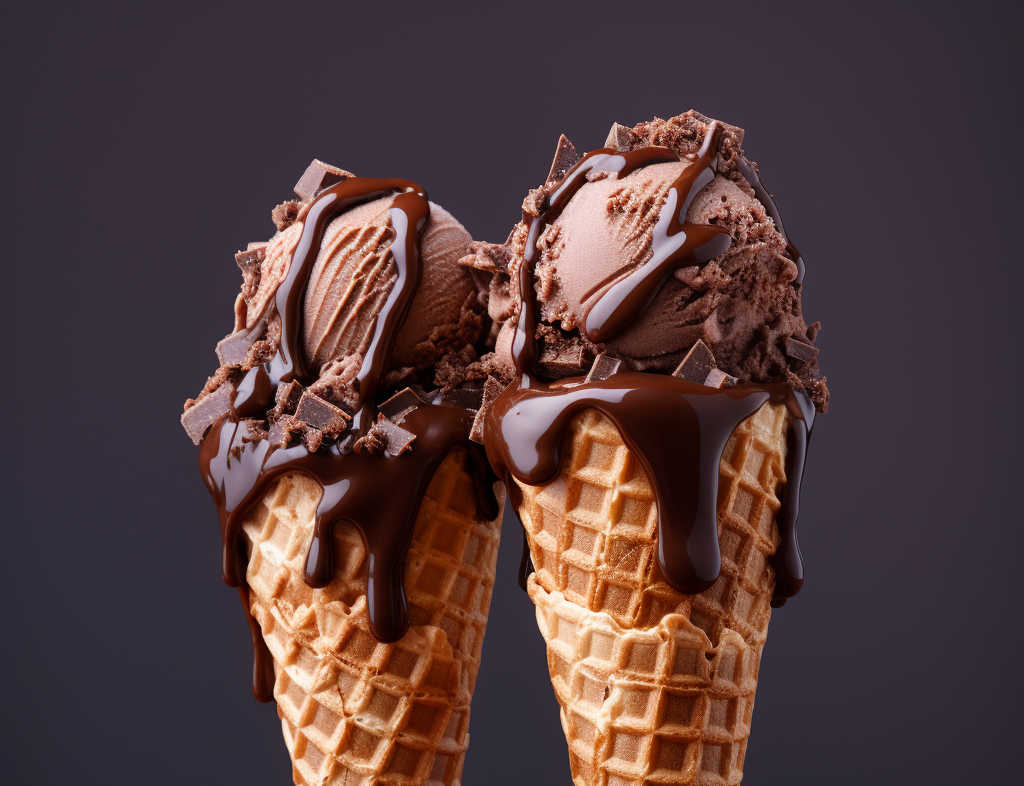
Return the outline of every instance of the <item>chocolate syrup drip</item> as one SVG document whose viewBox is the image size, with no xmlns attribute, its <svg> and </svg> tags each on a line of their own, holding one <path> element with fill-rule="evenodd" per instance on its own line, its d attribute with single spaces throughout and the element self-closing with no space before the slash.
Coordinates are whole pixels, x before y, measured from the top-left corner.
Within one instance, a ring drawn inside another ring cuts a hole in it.
<svg viewBox="0 0 1024 786">
<path fill-rule="evenodd" d="M 780 536 L 780 544 L 772 558 L 772 564 L 775 571 L 776 583 L 772 603 L 773 607 L 782 607 L 788 598 L 798 594 L 804 582 L 802 557 L 799 546 L 796 527 L 807 448 L 812 431 L 815 409 L 808 396 L 801 392 L 795 392 L 788 403 L 791 416 L 787 429 L 786 483 L 780 508 L 776 518 Z M 799 408 L 799 416 L 794 411 L 794 402 Z"/>
<path fill-rule="evenodd" d="M 587 408 L 596 409 L 610 418 L 647 473 L 654 491 L 658 510 L 658 562 L 668 582 L 682 593 L 696 594 L 708 588 L 718 577 L 721 565 L 717 526 L 718 478 L 722 451 L 735 428 L 768 401 L 787 404 L 791 415 L 795 449 L 788 464 L 787 486 L 779 524 L 781 540 L 774 562 L 777 575 L 775 595 L 781 599 L 798 591 L 803 574 L 795 527 L 800 475 L 809 424 L 804 413 L 810 406 L 804 395 L 784 385 L 741 385 L 724 389 L 711 388 L 666 375 L 624 372 L 598 382 L 564 381 L 555 386 L 512 390 L 499 397 L 488 416 L 487 443 L 488 458 L 500 476 L 536 486 L 551 481 L 560 469 L 560 451 L 573 415 Z"/>
<path fill-rule="evenodd" d="M 412 450 L 398 456 L 351 452 L 351 445 L 373 425 L 377 413 L 374 401 L 394 339 L 406 317 L 420 280 L 419 236 L 430 213 L 425 191 L 409 180 L 348 178 L 320 192 L 298 215 L 303 227 L 285 278 L 276 291 L 275 303 L 282 324 L 278 350 L 270 361 L 250 370 L 237 387 L 231 412 L 212 427 L 203 440 L 200 453 L 201 474 L 218 507 L 222 536 L 222 571 L 225 583 L 239 588 L 252 636 L 254 649 L 253 694 L 262 702 L 271 700 L 274 681 L 273 664 L 256 621 L 252 618 L 245 575 L 249 557 L 240 524 L 248 507 L 261 497 L 270 483 L 289 471 L 308 475 L 323 488 L 305 566 L 305 581 L 313 587 L 329 585 L 334 573 L 333 528 L 343 518 L 356 526 L 368 550 L 367 596 L 370 626 L 380 641 L 398 640 L 408 628 L 407 603 L 403 583 L 406 557 L 422 497 L 437 468 L 452 449 L 461 446 L 467 449 L 467 467 L 474 480 L 478 516 L 492 520 L 499 512 L 482 450 L 468 439 L 474 415 L 465 408 L 425 404 L 406 415 L 401 425 L 416 436 Z M 294 379 L 309 384 L 314 374 L 305 359 L 301 342 L 301 317 L 305 290 L 329 221 L 355 204 L 395 193 L 389 212 L 395 237 L 390 248 L 398 276 L 379 314 L 354 384 L 359 398 L 349 436 L 321 452 L 311 453 L 303 446 L 277 447 L 242 419 L 264 417 L 279 385 Z M 268 314 L 263 313 L 252 330 L 263 332 Z"/>
<path fill-rule="evenodd" d="M 623 177 L 641 166 L 677 159 L 670 149 L 646 146 L 621 154 L 607 147 L 588 153 L 566 176 L 530 221 L 524 257 L 517 271 L 520 306 L 511 352 L 520 382 L 499 396 L 488 415 L 485 437 L 488 457 L 518 505 L 511 476 L 529 486 L 550 482 L 560 469 L 559 451 L 573 413 L 593 407 L 609 417 L 645 469 L 655 492 L 658 515 L 658 562 L 664 576 L 678 591 L 694 594 L 709 588 L 720 574 L 721 560 L 717 530 L 718 477 L 722 451 L 735 428 L 768 401 L 786 404 L 791 416 L 787 428 L 787 481 L 778 517 L 780 543 L 772 561 L 776 576 L 773 605 L 780 606 L 803 586 L 803 569 L 796 530 L 803 465 L 815 409 L 805 394 L 786 385 L 741 385 L 718 389 L 663 375 L 623 372 L 599 381 L 564 380 L 548 387 L 530 379 L 536 359 L 537 303 L 532 283 L 539 235 L 545 225 L 555 220 L 592 171 L 603 171 Z M 655 295 L 673 270 L 686 264 L 703 264 L 727 250 L 730 238 L 723 228 L 682 223 L 693 199 L 715 176 L 721 128 L 714 121 L 707 129 L 701 148 L 671 186 L 654 226 L 650 260 L 626 273 L 599 283 L 592 291 L 601 293 L 585 313 L 584 332 L 594 343 L 606 342 L 626 328 Z M 740 157 L 737 166 L 784 236 L 784 229 L 776 206 L 749 163 Z M 532 567 L 524 534 L 524 549 L 518 580 L 523 589 Z M 786 248 L 797 262 L 801 281 L 804 264 L 791 243 Z"/>
<path fill-rule="evenodd" d="M 241 525 L 246 510 L 264 495 L 270 483 L 287 473 L 300 473 L 314 479 L 323 489 L 305 565 L 305 581 L 312 587 L 324 587 L 334 576 L 333 529 L 338 520 L 348 520 L 359 530 L 368 551 L 368 615 L 374 635 L 385 643 L 399 639 L 408 628 L 407 605 L 403 582 L 406 558 L 420 502 L 436 469 L 453 448 L 465 445 L 472 474 L 484 473 L 482 452 L 466 438 L 474 415 L 462 408 L 431 404 L 415 409 L 404 418 L 401 427 L 417 435 L 413 450 L 398 457 L 364 453 L 341 453 L 336 446 L 326 452 L 311 453 L 303 446 L 275 447 L 266 438 L 254 438 L 247 424 L 222 418 L 203 442 L 200 461 L 203 477 L 217 505 L 221 521 L 224 581 L 231 586 L 244 586 L 248 557 Z M 476 484 L 477 516 L 492 520 L 497 514 L 497 502 L 488 483 Z"/>
<path fill-rule="evenodd" d="M 252 693 L 256 700 L 265 703 L 270 702 L 273 698 L 273 690 L 275 683 L 273 660 L 262 634 L 260 627 L 251 612 L 250 590 L 247 584 L 243 584 L 238 590 L 249 627 L 253 650 Z"/>
</svg>

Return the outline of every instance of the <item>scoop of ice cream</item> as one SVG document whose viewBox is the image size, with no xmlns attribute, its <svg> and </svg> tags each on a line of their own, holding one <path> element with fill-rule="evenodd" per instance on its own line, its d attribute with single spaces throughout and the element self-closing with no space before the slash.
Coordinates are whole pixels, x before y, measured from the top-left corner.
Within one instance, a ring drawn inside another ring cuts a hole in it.
<svg viewBox="0 0 1024 786">
<path fill-rule="evenodd" d="M 305 295 L 303 338 L 307 359 L 314 369 L 347 355 L 363 352 L 369 343 L 377 316 L 395 283 L 398 271 L 389 251 L 394 234 L 390 224 L 389 212 L 392 196 L 357 206 L 338 217 L 328 226 Z M 420 238 L 421 280 L 402 328 L 395 337 L 390 365 L 423 367 L 436 361 L 447 348 L 475 341 L 480 322 L 466 318 L 480 311 L 473 282 L 457 261 L 466 251 L 472 237 L 452 215 L 436 204 L 430 204 L 430 217 Z"/>
<path fill-rule="evenodd" d="M 304 229 L 305 209 L 323 190 L 335 184 L 351 198 L 380 193 L 379 181 L 365 180 L 315 160 L 294 188 L 301 199 L 281 203 L 272 213 L 278 232 L 267 242 L 253 243 L 235 256 L 244 278 L 234 309 L 234 331 L 216 345 L 220 366 L 196 399 L 188 401 L 182 423 L 197 444 L 207 427 L 227 411 L 261 422 L 261 427 L 287 440 L 296 427 L 306 428 L 307 448 L 317 450 L 323 437 L 335 438 L 347 430 L 354 413 L 379 403 L 406 385 L 433 390 L 442 397 L 480 377 L 483 372 L 472 372 L 485 319 L 483 291 L 469 270 L 458 264 L 472 240 L 465 228 L 444 209 L 414 194 L 409 181 L 395 181 L 408 191 L 347 205 L 343 198 L 329 218 L 318 247 L 295 258 Z M 402 314 L 388 311 L 387 304 L 399 282 L 399 269 L 392 245 L 401 237 L 415 237 L 420 276 L 404 297 L 409 306 Z M 280 354 L 284 346 L 292 357 L 302 357 L 296 379 L 284 378 L 280 386 L 271 378 L 275 365 L 287 363 Z M 288 322 L 284 333 L 278 307 L 283 285 Z M 421 228 L 404 225 L 427 213 Z M 374 341 L 380 319 L 383 338 Z M 293 264 L 299 265 L 295 276 L 288 278 Z"/>
<path fill-rule="evenodd" d="M 303 346 L 307 361 L 315 375 L 328 365 L 362 353 L 369 344 L 377 317 L 397 279 L 397 268 L 389 250 L 395 234 L 391 226 L 390 211 L 392 195 L 357 205 L 337 217 L 327 227 L 305 292 L 303 316 Z M 408 313 L 391 350 L 389 368 L 410 367 L 421 370 L 435 363 L 446 353 L 474 343 L 480 335 L 482 307 L 476 285 L 466 269 L 458 264 L 472 240 L 467 230 L 445 209 L 431 202 L 429 219 L 420 236 L 421 278 Z M 236 306 L 236 330 L 253 327 L 265 312 L 286 272 L 303 228 L 298 220 L 283 228 L 267 243 L 259 268 L 248 276 Z"/>
<path fill-rule="evenodd" d="M 798 380 L 823 407 L 828 396 L 815 361 L 793 357 L 786 349 L 795 339 L 816 355 L 813 343 L 818 325 L 807 326 L 802 316 L 799 274 L 794 251 L 748 180 L 737 170 L 742 130 L 726 127 L 716 175 L 695 196 L 685 216 L 685 223 L 717 225 L 729 232 L 729 249 L 708 263 L 677 268 L 627 328 L 600 345 L 588 341 L 581 331 L 588 310 L 609 285 L 651 259 L 653 231 L 672 184 L 692 162 L 686 159 L 646 165 L 624 176 L 603 175 L 584 183 L 538 238 L 533 283 L 542 322 L 538 330 L 543 356 L 566 356 L 568 344 L 587 356 L 607 351 L 637 370 L 671 372 L 699 339 L 712 349 L 720 369 L 742 380 L 765 382 Z M 619 125 L 621 150 L 650 145 L 666 146 L 682 157 L 699 149 L 708 120 L 692 112 L 667 121 L 655 120 L 627 130 Z M 490 314 L 500 325 L 496 349 L 508 365 L 519 293 L 510 291 L 508 277 L 499 271 L 492 282 Z M 517 226 L 507 244 L 510 271 L 522 262 L 529 228 L 526 221 Z M 555 178 L 527 197 L 526 212 L 558 184 Z"/>
</svg>

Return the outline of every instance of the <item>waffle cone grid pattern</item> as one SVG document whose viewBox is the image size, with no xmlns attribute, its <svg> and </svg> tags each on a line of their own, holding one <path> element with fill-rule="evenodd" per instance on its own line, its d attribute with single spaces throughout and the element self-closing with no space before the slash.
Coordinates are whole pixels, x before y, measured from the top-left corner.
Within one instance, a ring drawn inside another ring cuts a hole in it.
<svg viewBox="0 0 1024 786">
<path fill-rule="evenodd" d="M 440 464 L 419 509 L 405 574 L 410 630 L 398 641 L 387 645 L 372 637 L 367 612 L 367 553 L 358 529 L 342 521 L 335 527 L 336 577 L 328 587 L 314 590 L 304 582 L 303 569 L 321 491 L 318 483 L 300 474 L 286 475 L 271 487 L 243 525 L 251 547 L 247 577 L 251 590 L 251 608 L 274 660 L 276 678 L 274 694 L 293 768 L 294 782 L 300 786 L 374 786 L 378 784 L 458 784 L 467 747 L 470 703 L 476 678 L 493 585 L 501 518 L 491 522 L 477 520 L 471 475 L 466 471 L 464 451 L 454 451 Z"/>
<path fill-rule="evenodd" d="M 737 427 L 723 453 L 719 473 L 718 528 L 723 567 L 716 583 L 699 595 L 682 595 L 665 582 L 656 559 L 657 513 L 654 494 L 642 466 L 626 447 L 612 421 L 593 409 L 579 414 L 572 422 L 559 475 L 549 485 L 534 487 L 519 484 L 523 499 L 519 507 L 535 568 L 528 587 L 547 648 L 549 670 L 569 748 L 574 786 L 652 786 L 656 784 L 729 785 L 740 784 L 761 654 L 770 617 L 774 575 L 768 562 L 780 539 L 774 519 L 780 505 L 777 493 L 784 481 L 786 409 L 768 403 Z"/>
</svg>

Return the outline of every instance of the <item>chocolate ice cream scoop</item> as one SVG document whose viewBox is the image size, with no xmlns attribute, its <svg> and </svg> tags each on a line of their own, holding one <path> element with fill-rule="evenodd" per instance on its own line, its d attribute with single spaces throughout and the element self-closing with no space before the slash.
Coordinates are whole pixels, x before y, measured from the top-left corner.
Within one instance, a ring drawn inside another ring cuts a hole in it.
<svg viewBox="0 0 1024 786">
<path fill-rule="evenodd" d="M 801 314 L 802 261 L 787 237 L 774 204 L 740 149 L 743 130 L 717 123 L 719 137 L 703 161 L 701 146 L 708 120 L 693 112 L 668 120 L 657 120 L 629 129 L 616 125 L 605 148 L 589 155 L 576 171 L 577 181 L 569 186 L 558 177 L 579 157 L 564 137 L 548 180 L 524 201 L 524 218 L 506 243 L 505 256 L 512 261 L 533 255 L 531 296 L 536 296 L 541 356 L 565 355 L 568 342 L 585 361 L 604 350 L 624 360 L 633 370 L 671 372 L 699 339 L 712 349 L 720 368 L 741 380 L 759 382 L 798 380 L 821 408 L 827 404 L 827 391 L 818 371 L 813 341 L 819 326 L 806 324 Z M 510 367 L 516 316 L 523 298 L 509 278 L 512 269 L 494 269 L 489 313 L 501 326 L 497 339 L 498 356 Z M 612 302 L 627 292 L 635 301 L 630 309 L 618 308 L 621 323 L 608 322 Z M 687 250 L 682 246 L 702 234 L 705 241 Z M 548 220 L 535 223 L 546 200 Z M 585 371 L 566 365 L 562 374 Z M 684 231 L 671 233 L 672 220 Z"/>
<path fill-rule="evenodd" d="M 371 337 L 374 321 L 393 289 L 398 273 L 391 250 L 395 236 L 391 214 L 393 194 L 354 206 L 328 223 L 305 291 L 302 318 L 302 346 L 306 362 L 315 370 L 351 355 L 365 353 Z M 436 362 L 445 352 L 473 344 L 479 336 L 481 306 L 473 280 L 457 262 L 465 253 L 472 239 L 464 227 L 443 208 L 431 202 L 428 221 L 420 236 L 421 278 L 403 324 L 395 337 L 388 363 L 389 368 L 406 366 L 423 369 Z M 269 242 L 257 274 L 259 282 L 242 326 L 251 328 L 262 315 L 268 297 L 283 279 L 303 226 L 297 220 Z"/>
<path fill-rule="evenodd" d="M 328 226 L 305 293 L 303 344 L 307 358 L 316 368 L 348 354 L 365 351 L 373 319 L 395 284 L 397 272 L 389 253 L 394 233 L 390 226 L 391 196 L 358 206 L 339 217 Z M 474 342 L 480 322 L 464 319 L 466 313 L 480 311 L 473 282 L 457 264 L 472 239 L 464 227 L 445 210 L 431 202 L 429 219 L 420 239 L 422 266 L 420 285 L 412 301 L 405 323 L 397 334 L 391 355 L 391 365 L 425 366 L 437 360 L 444 346 L 460 340 L 462 344 Z"/>
</svg>

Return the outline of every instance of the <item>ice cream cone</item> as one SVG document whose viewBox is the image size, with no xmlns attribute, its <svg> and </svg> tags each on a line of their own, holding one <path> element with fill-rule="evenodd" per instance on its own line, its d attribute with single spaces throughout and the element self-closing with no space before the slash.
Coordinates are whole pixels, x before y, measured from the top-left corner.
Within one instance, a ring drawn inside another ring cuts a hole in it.
<svg viewBox="0 0 1024 786">
<path fill-rule="evenodd" d="M 397 643 L 381 643 L 371 634 L 367 612 L 366 549 L 357 529 L 342 522 L 335 530 L 337 576 L 325 589 L 313 589 L 304 582 L 303 571 L 321 487 L 304 475 L 292 473 L 273 483 L 242 525 L 252 550 L 246 578 L 251 589 L 251 609 L 273 658 L 276 678 L 274 696 L 292 763 L 294 782 L 301 786 L 396 784 L 458 785 L 468 742 L 468 719 L 494 580 L 500 522 L 477 519 L 473 487 L 462 450 L 456 450 L 441 463 L 420 506 L 405 571 L 410 629 Z"/>
<path fill-rule="evenodd" d="M 582 411 L 572 422 L 558 477 L 542 487 L 517 483 L 522 496 L 518 511 L 524 525 L 535 570 L 528 587 L 547 648 L 549 670 L 569 748 L 574 786 L 613 786 L 665 784 L 740 784 L 760 661 L 770 615 L 775 576 L 768 562 L 780 539 L 775 522 L 780 486 L 785 480 L 786 407 L 768 403 L 736 428 L 720 461 L 717 525 L 723 563 L 718 581 L 699 595 L 683 595 L 667 584 L 657 564 L 657 513 L 654 493 L 643 470 L 610 420 L 595 410 Z"/>
</svg>

